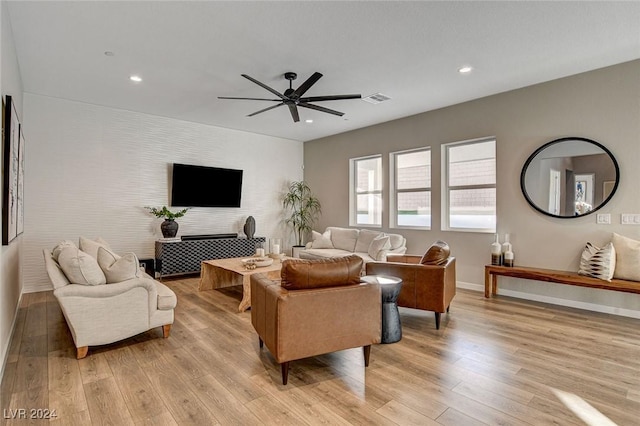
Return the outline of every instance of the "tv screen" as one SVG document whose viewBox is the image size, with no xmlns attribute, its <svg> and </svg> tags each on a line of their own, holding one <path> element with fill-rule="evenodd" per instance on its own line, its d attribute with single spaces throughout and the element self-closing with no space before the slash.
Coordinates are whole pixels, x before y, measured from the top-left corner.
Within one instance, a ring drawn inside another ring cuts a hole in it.
<svg viewBox="0 0 640 426">
<path fill-rule="evenodd" d="M 240 207 L 241 199 L 243 170 L 240 170 L 173 163 L 172 177 L 171 206 L 180 207 Z"/>
</svg>

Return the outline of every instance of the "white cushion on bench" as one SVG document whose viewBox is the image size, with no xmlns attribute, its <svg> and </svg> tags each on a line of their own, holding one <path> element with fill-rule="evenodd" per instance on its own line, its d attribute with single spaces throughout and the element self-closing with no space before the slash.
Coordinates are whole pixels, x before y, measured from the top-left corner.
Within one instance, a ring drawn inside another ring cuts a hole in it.
<svg viewBox="0 0 640 426">
<path fill-rule="evenodd" d="M 636 281 L 640 281 L 640 241 L 635 240 L 615 233 L 613 235 L 612 242 L 616 252 L 616 264 L 614 274 L 614 278 Z"/>
</svg>

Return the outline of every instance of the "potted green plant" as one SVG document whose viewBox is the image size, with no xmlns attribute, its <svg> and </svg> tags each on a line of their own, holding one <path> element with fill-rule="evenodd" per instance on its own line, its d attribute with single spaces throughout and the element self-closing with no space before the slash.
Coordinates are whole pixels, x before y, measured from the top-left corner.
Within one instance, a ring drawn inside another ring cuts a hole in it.
<svg viewBox="0 0 640 426">
<path fill-rule="evenodd" d="M 290 184 L 288 191 L 284 196 L 283 201 L 283 207 L 291 212 L 285 222 L 293 227 L 297 244 L 293 250 L 294 258 L 296 255 L 296 248 L 304 247 L 303 242 L 304 236 L 313 229 L 313 225 L 321 213 L 321 205 L 319 200 L 313 195 L 309 186 L 303 181 L 295 181 Z"/>
<path fill-rule="evenodd" d="M 163 218 L 165 219 L 161 226 L 161 230 L 164 238 L 173 238 L 176 236 L 179 226 L 175 219 L 178 218 L 183 217 L 190 208 L 185 208 L 176 212 L 171 212 L 165 205 L 161 209 L 154 207 L 144 207 L 152 214 L 158 218 Z"/>
</svg>

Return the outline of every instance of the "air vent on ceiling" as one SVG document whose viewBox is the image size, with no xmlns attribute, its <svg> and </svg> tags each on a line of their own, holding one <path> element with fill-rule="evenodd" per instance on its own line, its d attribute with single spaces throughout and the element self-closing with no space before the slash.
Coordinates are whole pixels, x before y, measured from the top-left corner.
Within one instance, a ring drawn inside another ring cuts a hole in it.
<svg viewBox="0 0 640 426">
<path fill-rule="evenodd" d="M 383 94 L 379 93 L 376 93 L 362 98 L 362 100 L 373 104 L 378 104 L 385 101 L 390 100 L 391 98 Z"/>
</svg>

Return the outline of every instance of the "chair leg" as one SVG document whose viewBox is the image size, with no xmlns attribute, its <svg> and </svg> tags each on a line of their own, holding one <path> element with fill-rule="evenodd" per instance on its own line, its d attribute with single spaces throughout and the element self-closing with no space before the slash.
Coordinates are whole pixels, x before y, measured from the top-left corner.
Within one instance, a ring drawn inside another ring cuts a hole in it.
<svg viewBox="0 0 640 426">
<path fill-rule="evenodd" d="M 170 324 L 166 324 L 162 326 L 163 334 L 163 338 L 165 338 L 165 339 L 169 337 L 171 328 L 173 326 Z"/>
<path fill-rule="evenodd" d="M 441 313 L 439 312 L 435 312 L 435 315 L 436 329 L 439 330 L 440 326 Z"/>
<path fill-rule="evenodd" d="M 450 311 L 450 306 L 451 305 L 447 306 L 446 312 L 449 313 Z"/>
<path fill-rule="evenodd" d="M 82 359 L 86 357 L 88 352 L 88 346 L 83 346 L 85 347 L 78 347 L 77 350 L 77 360 Z"/>
<path fill-rule="evenodd" d="M 369 363 L 371 349 L 371 345 L 366 345 L 368 346 L 363 346 L 363 350 L 365 367 L 368 367 Z"/>
<path fill-rule="evenodd" d="M 259 337 L 259 347 L 262 348 L 263 348 L 264 344 L 263 340 L 261 340 L 263 339 Z"/>
<path fill-rule="evenodd" d="M 289 361 L 281 363 L 281 367 L 282 379 L 283 385 L 287 385 L 288 381 L 289 363 Z"/>
</svg>

